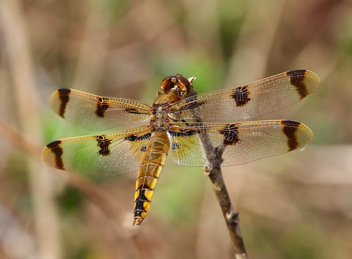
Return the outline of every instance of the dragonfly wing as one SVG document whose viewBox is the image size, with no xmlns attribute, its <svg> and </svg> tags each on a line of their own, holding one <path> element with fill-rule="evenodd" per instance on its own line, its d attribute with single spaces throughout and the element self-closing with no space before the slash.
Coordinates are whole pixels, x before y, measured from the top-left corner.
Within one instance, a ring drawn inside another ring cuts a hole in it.
<svg viewBox="0 0 352 259">
<path fill-rule="evenodd" d="M 103 175 L 115 175 L 137 171 L 141 163 L 146 147 L 147 143 L 151 137 L 151 133 L 147 127 L 140 128 L 105 134 L 83 136 L 63 139 L 52 142 L 45 147 L 42 152 L 42 160 L 49 166 L 60 169 L 74 172 Z"/>
<path fill-rule="evenodd" d="M 319 85 L 320 79 L 316 73 L 306 70 L 294 70 L 287 72 L 281 73 L 243 86 L 225 89 L 189 97 L 173 105 L 170 110 L 176 115 L 174 116 L 185 121 L 194 121 L 193 112 L 196 111 L 203 121 L 217 122 L 222 121 L 246 120 L 252 118 L 264 115 L 292 104 L 302 99 L 314 91 Z"/>
<path fill-rule="evenodd" d="M 200 141 L 200 137 L 204 137 L 208 136 L 214 148 L 221 148 L 224 150 L 222 156 L 223 161 L 221 166 L 227 166 L 243 164 L 264 158 L 278 155 L 300 148 L 304 148 L 313 138 L 313 132 L 306 126 L 298 122 L 287 120 L 267 120 L 263 121 L 253 121 L 223 124 L 214 124 L 210 123 L 198 124 L 197 123 L 186 128 L 178 127 L 176 123 L 169 132 L 171 139 L 171 158 L 175 163 L 185 166 L 199 166 L 210 165 L 204 155 L 207 150 L 203 150 L 203 146 Z"/>
<path fill-rule="evenodd" d="M 91 130 L 104 130 L 129 124 L 147 122 L 150 116 L 150 107 L 142 102 L 120 98 L 104 97 L 72 89 L 59 89 L 52 94 L 49 102 L 53 111 L 66 120 L 78 126 Z"/>
</svg>

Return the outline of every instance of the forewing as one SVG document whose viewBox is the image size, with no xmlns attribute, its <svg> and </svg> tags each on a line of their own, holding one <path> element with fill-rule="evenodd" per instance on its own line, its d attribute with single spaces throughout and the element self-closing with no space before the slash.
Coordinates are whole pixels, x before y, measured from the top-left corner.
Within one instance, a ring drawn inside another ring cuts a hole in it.
<svg viewBox="0 0 352 259">
<path fill-rule="evenodd" d="M 151 135 L 147 127 L 140 128 L 107 134 L 92 135 L 77 137 L 63 139 L 52 142 L 45 147 L 42 152 L 42 160 L 49 166 L 60 169 L 74 172 L 103 175 L 115 175 L 137 171 L 141 163 L 146 147 Z"/>
<path fill-rule="evenodd" d="M 59 89 L 52 94 L 49 102 L 53 111 L 66 120 L 78 126 L 91 130 L 104 130 L 125 125 L 144 122 L 148 121 L 150 114 L 150 107 L 142 102 L 120 98 L 104 97 L 72 89 Z"/>
<path fill-rule="evenodd" d="M 171 158 L 175 163 L 185 166 L 199 166 L 210 165 L 204 155 L 207 151 L 211 156 L 214 152 L 208 148 L 204 149 L 200 141 L 200 137 L 204 139 L 208 136 L 214 148 L 223 149 L 222 157 L 223 161 L 221 166 L 227 166 L 243 164 L 264 158 L 278 155 L 300 148 L 304 148 L 313 138 L 313 132 L 306 126 L 298 122 L 287 120 L 268 120 L 266 121 L 252 121 L 227 124 L 213 124 L 209 123 L 192 125 L 188 128 L 184 128 L 174 125 L 169 133 L 171 137 Z"/>
<path fill-rule="evenodd" d="M 269 77 L 243 86 L 225 89 L 189 97 L 173 105 L 171 109 L 175 117 L 185 121 L 189 120 L 193 121 L 193 112 L 200 116 L 204 122 L 208 121 L 212 122 L 244 120 L 264 115 L 292 104 L 302 99 L 314 91 L 319 85 L 320 79 L 315 73 L 307 70 L 294 70 Z"/>
</svg>

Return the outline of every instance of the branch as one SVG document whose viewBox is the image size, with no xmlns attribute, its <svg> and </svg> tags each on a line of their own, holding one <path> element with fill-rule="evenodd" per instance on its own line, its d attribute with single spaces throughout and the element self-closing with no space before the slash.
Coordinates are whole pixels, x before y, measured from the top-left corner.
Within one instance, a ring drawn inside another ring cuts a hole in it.
<svg viewBox="0 0 352 259">
<path fill-rule="evenodd" d="M 239 224 L 240 220 L 238 212 L 233 209 L 227 189 L 222 175 L 221 167 L 222 161 L 223 163 L 222 155 L 226 147 L 224 144 L 214 148 L 208 134 L 200 134 L 199 136 L 205 158 L 209 166 L 204 166 L 204 172 L 211 180 L 213 189 L 215 193 L 223 214 L 231 239 L 236 257 L 236 259 L 248 259 L 247 254 L 245 248 L 244 243 Z M 202 123 L 202 119 L 199 113 L 199 108 L 195 108 L 192 112 L 196 122 L 198 123 Z M 191 85 L 191 95 L 198 95 L 194 89 L 192 84 Z M 196 78 L 191 78 L 190 81 L 191 83 Z"/>
<path fill-rule="evenodd" d="M 240 228 L 239 223 L 240 222 L 239 213 L 233 209 L 227 189 L 222 175 L 221 166 L 222 160 L 222 156 L 225 146 L 221 146 L 214 149 L 210 140 L 208 136 L 204 137 L 200 137 L 201 142 L 209 165 L 215 165 L 210 167 L 204 167 L 204 172 L 210 179 L 212 183 L 212 186 L 222 211 L 234 248 L 236 258 L 241 259 L 246 259 L 247 257 L 243 239 Z"/>
<path fill-rule="evenodd" d="M 217 198 L 223 214 L 234 248 L 235 254 L 237 259 L 243 259 L 247 258 L 246 252 L 243 239 L 240 228 L 239 223 L 240 222 L 239 213 L 233 209 L 227 190 L 225 184 L 222 174 L 221 167 L 213 167 L 210 171 L 205 168 L 204 172 L 208 175 L 212 183 L 212 186 Z"/>
</svg>

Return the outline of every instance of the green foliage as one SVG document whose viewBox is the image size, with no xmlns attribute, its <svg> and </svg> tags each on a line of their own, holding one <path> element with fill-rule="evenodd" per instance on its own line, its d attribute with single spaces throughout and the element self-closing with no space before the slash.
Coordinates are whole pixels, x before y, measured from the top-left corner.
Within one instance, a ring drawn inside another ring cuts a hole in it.
<svg viewBox="0 0 352 259">
<path fill-rule="evenodd" d="M 208 179 L 203 173 L 202 168 L 185 168 L 178 166 L 172 166 L 171 163 L 169 169 L 165 169 L 158 185 L 153 198 L 152 205 L 153 215 L 160 220 L 165 222 L 168 224 L 175 224 L 179 226 L 187 226 L 191 220 L 191 222 L 195 220 L 197 216 L 199 205 L 202 201 L 202 193 L 204 185 Z"/>
<path fill-rule="evenodd" d="M 60 210 L 63 215 L 68 214 L 72 214 L 79 215 L 82 211 L 83 202 L 84 198 L 81 192 L 75 188 L 70 186 L 67 186 L 62 194 L 56 199 L 59 206 Z"/>
</svg>

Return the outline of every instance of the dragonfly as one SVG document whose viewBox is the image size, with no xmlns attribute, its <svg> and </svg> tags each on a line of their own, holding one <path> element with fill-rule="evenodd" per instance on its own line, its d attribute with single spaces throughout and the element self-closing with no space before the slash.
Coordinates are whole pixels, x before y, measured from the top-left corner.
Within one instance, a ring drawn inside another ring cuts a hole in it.
<svg viewBox="0 0 352 259">
<path fill-rule="evenodd" d="M 320 80 L 318 75 L 308 70 L 293 70 L 272 76 L 241 86 L 218 90 L 201 94 L 196 94 L 193 87 L 194 76 L 188 79 L 179 74 L 162 79 L 161 89 L 152 105 L 134 100 L 100 96 L 72 89 L 58 89 L 52 95 L 49 102 L 53 111 L 69 122 L 89 130 L 101 131 L 125 126 L 125 129 L 108 133 L 60 139 L 52 142 L 45 146 L 42 152 L 42 160 L 50 167 L 73 172 L 103 175 L 116 175 L 138 171 L 135 190 L 133 217 L 133 225 L 140 225 L 149 211 L 153 193 L 164 166 L 166 158 L 170 156 L 172 161 L 181 166 L 230 166 L 248 163 L 259 159 L 279 155 L 297 149 L 303 149 L 313 138 L 313 133 L 305 124 L 290 120 L 270 120 L 248 121 L 248 119 L 264 115 L 285 107 L 301 100 L 311 93 L 319 86 Z M 220 165 L 208 160 L 202 139 L 208 138 L 214 147 L 221 147 L 223 151 Z"/>
</svg>

